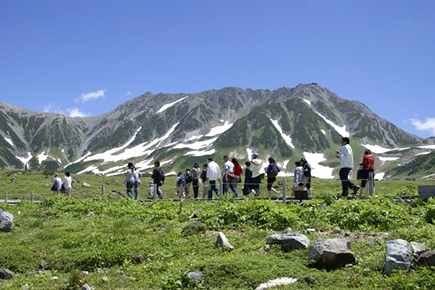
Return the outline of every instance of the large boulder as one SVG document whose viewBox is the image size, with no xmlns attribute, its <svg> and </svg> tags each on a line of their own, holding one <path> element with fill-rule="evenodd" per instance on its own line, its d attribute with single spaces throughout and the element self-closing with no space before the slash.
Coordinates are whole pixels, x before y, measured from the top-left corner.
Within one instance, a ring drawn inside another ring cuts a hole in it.
<svg viewBox="0 0 435 290">
<path fill-rule="evenodd" d="M 1 209 L 0 210 L 0 231 L 3 231 L 8 232 L 12 230 L 13 226 L 13 214 L 10 213 Z"/>
<path fill-rule="evenodd" d="M 400 239 L 395 239 L 397 240 L 392 240 L 387 242 L 386 247 L 386 259 L 384 267 L 384 271 L 386 275 L 391 275 L 394 270 L 408 270 L 410 266 L 411 262 L 412 252 L 412 248 L 408 242 L 404 240 Z"/>
<path fill-rule="evenodd" d="M 276 244 L 281 245 L 281 249 L 285 252 L 288 252 L 292 250 L 299 249 L 303 249 L 307 248 L 310 244 L 310 241 L 305 235 L 301 234 L 275 234 L 268 237 L 267 238 L 267 244 L 269 245 Z"/>
<path fill-rule="evenodd" d="M 420 266 L 426 266 L 431 267 L 435 266 L 435 251 L 429 250 L 431 251 L 427 251 L 421 254 L 418 259 L 417 262 Z"/>
<path fill-rule="evenodd" d="M 310 267 L 311 266 L 321 269 L 323 268 L 330 269 L 334 269 L 342 267 L 348 264 L 355 264 L 355 257 L 354 253 L 350 251 L 350 243 L 347 239 L 343 238 L 338 238 L 336 239 L 320 239 L 316 240 L 309 250 Z"/>
</svg>

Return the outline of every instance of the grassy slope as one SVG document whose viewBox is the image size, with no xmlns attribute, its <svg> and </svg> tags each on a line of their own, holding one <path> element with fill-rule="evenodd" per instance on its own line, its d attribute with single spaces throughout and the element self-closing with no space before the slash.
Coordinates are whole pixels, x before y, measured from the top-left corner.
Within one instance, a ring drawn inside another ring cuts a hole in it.
<svg viewBox="0 0 435 290">
<path fill-rule="evenodd" d="M 38 205 L 23 203 L 13 206 L 0 204 L 1 208 L 13 213 L 15 218 L 13 232 L 0 233 L 0 268 L 8 268 L 16 273 L 14 279 L 0 282 L 0 287 L 19 289 L 26 283 L 37 289 L 76 289 L 85 282 L 97 289 L 190 289 L 194 288 L 215 289 L 254 289 L 260 284 L 272 279 L 285 276 L 297 278 L 297 284 L 275 289 L 380 289 L 387 285 L 391 289 L 413 289 L 417 287 L 429 289 L 425 284 L 435 283 L 432 270 L 413 269 L 406 275 L 383 276 L 382 271 L 385 255 L 385 239 L 380 238 L 369 241 L 365 239 L 352 239 L 352 250 L 358 259 L 356 265 L 329 272 L 308 267 L 308 249 L 285 253 L 275 246 L 267 255 L 258 251 L 266 242 L 266 238 L 272 234 L 290 227 L 295 231 L 302 231 L 307 228 L 316 228 L 318 232 L 306 235 L 312 242 L 323 236 L 322 232 L 336 227 L 356 233 L 369 232 L 389 232 L 388 239 L 401 238 L 411 241 L 425 242 L 429 247 L 434 248 L 433 234 L 434 226 L 425 220 L 426 212 L 435 205 L 416 203 L 412 206 L 394 202 L 382 195 L 417 194 L 416 183 L 394 182 L 381 182 L 377 184 L 379 196 L 365 202 L 359 201 L 337 202 L 333 198 L 339 189 L 338 180 L 315 180 L 316 198 L 302 206 L 290 204 L 286 205 L 265 200 L 251 200 L 240 203 L 225 199 L 216 203 L 200 203 L 193 201 L 185 201 L 180 208 L 180 203 L 168 202 L 142 203 L 110 194 L 102 197 L 96 192 L 95 197 L 85 199 L 57 197 L 46 197 L 43 203 Z M 230 252 L 214 247 L 218 231 L 223 231 L 236 249 Z M 196 212 L 201 223 L 200 227 L 186 235 L 181 233 L 182 229 L 192 223 L 188 216 Z M 187 278 L 187 272 L 202 270 L 205 276 L 200 284 L 194 285 Z M 45 176 L 28 174 L 19 176 L 27 184 L 46 181 Z M 85 180 L 92 184 L 99 181 L 112 182 L 112 178 L 89 175 Z M 137 265 L 132 262 L 130 255 L 144 255 L 147 261 Z M 48 264 L 46 271 L 34 272 L 43 259 Z M 304 277 L 312 274 L 316 280 L 311 284 L 305 282 Z M 11 182 L 3 171 L 0 183 Z M 325 208 L 317 206 L 325 201 L 331 205 Z M 95 217 L 86 217 L 88 211 L 94 211 Z M 82 271 L 90 271 L 86 277 Z M 56 275 L 59 280 L 50 280 Z"/>
</svg>

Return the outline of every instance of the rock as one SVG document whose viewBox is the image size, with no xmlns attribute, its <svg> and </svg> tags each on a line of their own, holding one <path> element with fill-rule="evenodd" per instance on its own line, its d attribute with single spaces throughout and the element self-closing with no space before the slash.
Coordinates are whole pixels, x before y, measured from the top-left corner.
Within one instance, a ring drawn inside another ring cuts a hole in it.
<svg viewBox="0 0 435 290">
<path fill-rule="evenodd" d="M 306 229 L 306 231 L 304 232 L 309 233 L 314 233 L 317 231 L 314 229 Z"/>
<path fill-rule="evenodd" d="M 124 191 L 119 191 L 118 194 L 122 196 L 125 195 Z"/>
<path fill-rule="evenodd" d="M 335 227 L 333 231 L 332 230 L 332 234 L 341 234 L 342 232 L 342 231 L 339 227 Z"/>
<path fill-rule="evenodd" d="M 90 184 L 89 184 L 85 182 L 83 182 L 82 187 L 90 187 Z"/>
<path fill-rule="evenodd" d="M 31 287 L 27 284 L 24 285 L 20 288 L 23 290 L 29 290 L 30 288 Z"/>
<path fill-rule="evenodd" d="M 12 230 L 13 226 L 13 214 L 10 213 L 1 209 L 0 210 L 0 231 L 9 232 Z"/>
<path fill-rule="evenodd" d="M 410 245 L 414 254 L 418 256 L 421 254 L 430 250 L 426 244 L 414 242 L 411 242 Z"/>
<path fill-rule="evenodd" d="M 101 278 L 103 282 L 107 282 L 108 281 L 108 277 L 106 276 L 104 276 Z"/>
<path fill-rule="evenodd" d="M 12 183 L 17 183 L 15 182 L 19 179 L 17 177 L 13 177 L 11 180 Z"/>
<path fill-rule="evenodd" d="M 146 258 L 142 255 L 132 255 L 131 257 L 133 261 L 137 264 L 145 262 Z"/>
<path fill-rule="evenodd" d="M 82 290 L 91 290 L 91 288 L 88 284 L 84 284 L 82 287 Z"/>
<path fill-rule="evenodd" d="M 44 260 L 42 260 L 40 264 L 38 266 L 39 269 L 46 269 L 48 267 L 48 263 Z"/>
<path fill-rule="evenodd" d="M 215 244 L 215 248 L 216 247 L 220 246 L 228 248 L 230 250 L 232 250 L 236 248 L 230 244 L 228 240 L 224 234 L 225 233 L 219 232 L 217 240 Z"/>
<path fill-rule="evenodd" d="M 53 276 L 52 278 L 51 276 L 51 280 L 58 280 L 58 277 L 57 276 Z"/>
<path fill-rule="evenodd" d="M 96 215 L 91 211 L 90 210 L 86 216 L 88 217 L 92 217 Z"/>
<path fill-rule="evenodd" d="M 0 269 L 0 279 L 10 279 L 14 276 L 14 272 L 13 272 L 8 269 Z"/>
<path fill-rule="evenodd" d="M 189 272 L 188 275 L 192 280 L 194 282 L 201 280 L 203 276 L 203 272 L 199 271 L 195 271 L 193 272 Z"/>
<path fill-rule="evenodd" d="M 260 284 L 256 289 L 257 290 L 265 290 L 274 287 L 282 285 L 288 285 L 297 282 L 297 279 L 286 277 L 282 277 L 284 278 L 281 278 L 270 280 L 268 282 Z"/>
<path fill-rule="evenodd" d="M 112 180 L 113 183 L 119 183 L 119 181 L 117 180 Z"/>
<path fill-rule="evenodd" d="M 410 266 L 410 263 L 412 255 L 412 249 L 408 242 L 404 240 L 400 239 L 395 239 L 397 240 L 392 240 L 387 242 L 386 247 L 386 259 L 384 269 L 385 274 L 390 275 L 392 274 L 393 270 L 408 270 Z"/>
<path fill-rule="evenodd" d="M 302 249 L 306 248 L 310 245 L 310 241 L 305 235 L 299 234 L 275 234 L 273 235 L 268 237 L 267 240 L 267 244 L 272 245 L 272 244 L 276 244 L 281 245 L 281 249 L 285 252 L 289 252 L 289 251 L 297 249 Z"/>
<path fill-rule="evenodd" d="M 336 239 L 320 239 L 316 240 L 314 244 L 310 247 L 309 252 L 310 265 L 320 269 L 323 268 L 330 269 L 334 269 L 342 267 L 348 264 L 355 264 L 355 258 L 354 253 L 350 251 L 350 243 L 347 239 L 343 238 L 338 238 Z"/>
<path fill-rule="evenodd" d="M 270 251 L 270 245 L 266 245 L 262 247 L 258 250 L 261 251 L 259 252 L 266 253 Z"/>
<path fill-rule="evenodd" d="M 435 266 L 435 251 L 429 250 L 431 251 L 427 251 L 421 254 L 417 260 L 417 263 L 421 266 L 429 266 L 427 267 Z"/>
</svg>

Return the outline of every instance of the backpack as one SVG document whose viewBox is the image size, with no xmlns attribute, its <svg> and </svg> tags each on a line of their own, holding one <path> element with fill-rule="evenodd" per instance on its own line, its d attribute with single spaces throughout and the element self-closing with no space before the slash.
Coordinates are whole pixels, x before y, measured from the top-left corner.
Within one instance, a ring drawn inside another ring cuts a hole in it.
<svg viewBox="0 0 435 290">
<path fill-rule="evenodd" d="M 274 167 L 267 175 L 268 175 L 268 178 L 275 178 L 278 174 L 278 170 L 275 164 Z"/>
<path fill-rule="evenodd" d="M 157 179 L 158 181 L 162 181 L 163 180 L 165 176 L 164 173 L 160 167 L 157 172 Z"/>
</svg>

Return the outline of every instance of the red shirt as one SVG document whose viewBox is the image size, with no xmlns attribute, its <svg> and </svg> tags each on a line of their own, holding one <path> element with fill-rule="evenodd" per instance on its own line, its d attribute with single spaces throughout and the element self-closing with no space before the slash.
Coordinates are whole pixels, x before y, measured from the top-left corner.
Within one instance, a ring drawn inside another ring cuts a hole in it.
<svg viewBox="0 0 435 290">
<path fill-rule="evenodd" d="M 374 157 L 370 154 L 366 154 L 368 155 L 364 155 L 363 160 L 363 162 L 359 164 L 362 165 L 364 169 L 373 169 L 374 171 Z"/>
<path fill-rule="evenodd" d="M 243 171 L 241 165 L 237 164 L 239 165 L 234 164 L 235 169 L 234 170 L 234 175 L 238 176 L 240 177 Z"/>
</svg>

